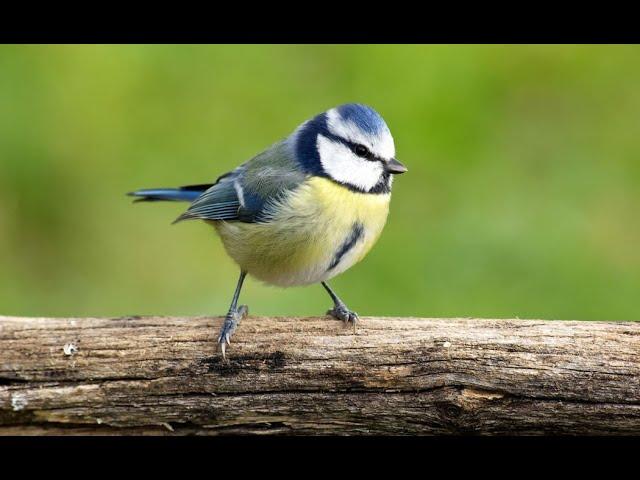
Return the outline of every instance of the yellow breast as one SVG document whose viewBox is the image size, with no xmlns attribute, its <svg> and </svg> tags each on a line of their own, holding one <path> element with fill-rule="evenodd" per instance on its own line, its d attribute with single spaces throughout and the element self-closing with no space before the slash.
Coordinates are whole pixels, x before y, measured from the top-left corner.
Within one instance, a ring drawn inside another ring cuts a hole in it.
<svg viewBox="0 0 640 480">
<path fill-rule="evenodd" d="M 388 214 L 390 194 L 369 194 L 354 192 L 325 178 L 312 177 L 280 202 L 274 209 L 273 219 L 267 223 L 211 222 L 216 228 L 228 253 L 242 269 L 257 278 L 271 284 L 282 286 L 303 285 L 326 280 L 344 271 L 364 257 L 380 235 Z"/>
</svg>

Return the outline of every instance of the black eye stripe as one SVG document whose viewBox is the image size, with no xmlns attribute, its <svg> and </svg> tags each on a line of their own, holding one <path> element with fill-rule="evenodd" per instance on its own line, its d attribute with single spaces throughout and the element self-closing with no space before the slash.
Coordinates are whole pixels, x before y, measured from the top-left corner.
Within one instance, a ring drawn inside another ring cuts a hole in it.
<svg viewBox="0 0 640 480">
<path fill-rule="evenodd" d="M 352 151 L 358 156 L 368 159 L 372 155 L 368 148 L 367 147 L 363 145 L 350 142 L 349 141 L 349 146 Z"/>
<path fill-rule="evenodd" d="M 377 156 L 372 152 L 364 145 L 353 142 L 347 140 L 343 140 L 342 143 L 349 147 L 352 151 L 354 153 L 358 156 L 366 159 L 372 161 L 384 161 L 383 159 Z"/>
<path fill-rule="evenodd" d="M 371 161 L 385 162 L 384 159 L 376 155 L 372 152 L 365 146 L 340 137 L 331 133 L 327 131 L 322 134 L 331 140 L 342 144 L 346 146 L 356 155 Z M 362 147 L 366 148 L 368 153 L 365 155 L 361 155 L 356 151 L 358 147 Z"/>
<path fill-rule="evenodd" d="M 371 155 L 371 154 L 368 148 L 363 145 L 356 145 L 354 150 L 356 154 L 365 158 Z"/>
</svg>

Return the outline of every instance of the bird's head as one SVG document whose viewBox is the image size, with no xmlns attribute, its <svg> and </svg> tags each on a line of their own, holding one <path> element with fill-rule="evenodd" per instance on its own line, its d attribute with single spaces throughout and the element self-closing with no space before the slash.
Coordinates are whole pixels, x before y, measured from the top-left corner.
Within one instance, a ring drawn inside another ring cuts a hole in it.
<svg viewBox="0 0 640 480">
<path fill-rule="evenodd" d="M 393 137 L 383 118 L 373 108 L 360 104 L 346 104 L 331 109 L 302 124 L 296 131 L 294 137 L 294 147 L 296 155 L 305 170 L 312 174 L 327 177 L 354 190 L 367 193 L 385 193 L 391 191 L 392 175 L 407 172 L 406 167 L 395 159 L 395 149 Z"/>
</svg>

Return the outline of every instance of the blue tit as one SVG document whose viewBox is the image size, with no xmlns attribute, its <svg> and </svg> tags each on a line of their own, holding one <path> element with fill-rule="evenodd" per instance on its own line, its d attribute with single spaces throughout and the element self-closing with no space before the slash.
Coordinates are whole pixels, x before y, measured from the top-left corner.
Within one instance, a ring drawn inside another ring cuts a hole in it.
<svg viewBox="0 0 640 480">
<path fill-rule="evenodd" d="M 268 284 L 284 287 L 322 283 L 335 305 L 326 313 L 338 319 L 355 324 L 358 318 L 332 290 L 326 282 L 351 267 L 366 255 L 380 235 L 388 215 L 393 175 L 406 172 L 407 168 L 395 158 L 394 140 L 383 118 L 373 108 L 360 104 L 345 104 L 322 113 L 298 126 L 292 134 L 233 170 L 219 177 L 214 183 L 171 188 L 145 189 L 129 193 L 141 201 L 171 200 L 191 202 L 190 206 L 176 221 L 199 219 L 211 224 L 218 233 L 227 252 L 240 268 L 240 274 L 230 307 L 217 340 L 223 355 L 233 333 L 248 311 L 247 307 L 237 305 L 243 282 L 247 273 Z"/>
</svg>

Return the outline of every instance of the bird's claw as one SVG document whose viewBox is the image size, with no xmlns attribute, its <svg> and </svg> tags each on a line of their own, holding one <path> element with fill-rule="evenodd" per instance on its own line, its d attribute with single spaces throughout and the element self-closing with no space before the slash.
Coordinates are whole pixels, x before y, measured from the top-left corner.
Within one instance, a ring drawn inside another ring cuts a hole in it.
<svg viewBox="0 0 640 480">
<path fill-rule="evenodd" d="M 231 345 L 230 340 L 231 337 L 237 328 L 241 320 L 245 318 L 248 314 L 248 308 L 246 305 L 242 305 L 234 311 L 230 311 L 226 316 L 218 337 L 217 342 L 222 354 L 223 359 L 226 359 L 226 347 Z"/>
<path fill-rule="evenodd" d="M 349 310 L 344 304 L 339 304 L 334 306 L 334 308 L 327 311 L 327 314 L 339 320 L 342 320 L 345 324 L 352 323 L 354 334 L 356 331 L 356 327 L 359 317 L 357 313 Z"/>
</svg>

